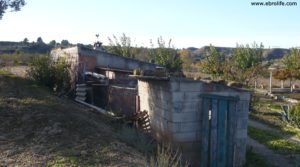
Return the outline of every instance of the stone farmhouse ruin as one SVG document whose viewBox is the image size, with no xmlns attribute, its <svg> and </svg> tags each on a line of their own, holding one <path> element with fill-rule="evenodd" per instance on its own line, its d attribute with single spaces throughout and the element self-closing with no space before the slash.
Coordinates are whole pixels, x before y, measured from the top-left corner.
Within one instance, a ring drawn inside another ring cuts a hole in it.
<svg viewBox="0 0 300 167">
<path fill-rule="evenodd" d="M 72 47 L 72 48 L 52 50 L 51 55 L 54 60 L 60 57 L 66 57 L 71 64 L 72 82 L 75 90 L 80 90 L 84 84 L 85 88 L 79 95 L 87 98 L 80 99 L 90 104 L 104 109 L 117 111 L 122 113 L 129 117 L 140 111 L 146 112 L 149 116 L 149 122 L 152 136 L 159 141 L 170 144 L 182 151 L 184 159 L 188 160 L 193 166 L 207 166 L 211 167 L 216 166 L 220 167 L 224 166 L 243 166 L 245 162 L 248 114 L 249 109 L 250 93 L 243 90 L 214 83 L 207 83 L 203 81 L 197 81 L 184 78 L 177 78 L 166 76 L 162 77 L 153 75 L 133 75 L 133 70 L 137 69 L 154 71 L 161 67 L 157 65 L 121 56 L 108 53 L 101 49 L 92 49 L 81 46 Z M 88 78 L 97 78 L 92 80 Z"/>
</svg>

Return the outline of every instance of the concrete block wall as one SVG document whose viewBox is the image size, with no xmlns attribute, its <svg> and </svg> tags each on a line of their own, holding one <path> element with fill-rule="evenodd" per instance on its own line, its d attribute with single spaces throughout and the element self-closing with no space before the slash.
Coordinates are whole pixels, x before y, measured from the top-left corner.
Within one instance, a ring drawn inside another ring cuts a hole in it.
<svg viewBox="0 0 300 167">
<path fill-rule="evenodd" d="M 168 124 L 169 116 L 171 111 L 170 109 L 171 95 L 169 90 L 169 86 L 168 82 L 160 81 L 155 81 L 155 83 L 139 80 L 138 83 L 138 94 L 140 98 L 140 109 L 148 111 L 150 117 L 151 123 L 151 127 L 155 133 L 155 137 L 159 139 L 166 139 L 166 140 L 170 139 L 169 130 Z"/>
<path fill-rule="evenodd" d="M 209 84 L 199 81 L 171 78 L 170 81 L 160 81 L 148 79 L 138 79 L 138 94 L 140 97 L 140 108 L 149 112 L 152 130 L 155 137 L 162 142 L 167 142 L 177 146 L 183 151 L 183 157 L 193 162 L 192 164 L 196 166 L 199 165 L 201 145 L 201 120 L 202 99 L 199 95 L 206 94 L 210 94 L 222 96 L 232 96 L 239 97 L 240 101 L 236 104 L 236 108 L 233 114 L 232 124 L 235 129 L 232 143 L 234 151 L 234 166 L 242 166 L 245 161 L 246 144 L 247 134 L 247 125 L 249 105 L 250 95 L 248 92 L 238 90 L 224 86 L 215 84 Z"/>
</svg>

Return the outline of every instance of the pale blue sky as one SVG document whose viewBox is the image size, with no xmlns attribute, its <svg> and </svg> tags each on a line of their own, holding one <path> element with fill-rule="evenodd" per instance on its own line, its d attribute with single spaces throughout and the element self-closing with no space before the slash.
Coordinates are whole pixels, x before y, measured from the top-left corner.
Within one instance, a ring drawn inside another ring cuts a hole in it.
<svg viewBox="0 0 300 167">
<path fill-rule="evenodd" d="M 166 39 L 172 38 L 173 44 L 179 48 L 192 46 L 197 47 L 212 44 L 216 46 L 229 46 L 233 47 L 238 43 L 243 44 L 255 42 L 262 42 L 267 47 L 283 47 L 287 48 L 300 46 L 300 0 L 291 0 L 298 2 L 298 6 L 288 7 L 277 6 L 267 7 L 259 7 L 251 6 L 250 2 L 256 0 L 228 0 L 224 1 L 194 0 L 85 0 L 27 0 L 27 5 L 19 12 L 12 12 L 6 13 L 0 23 L 0 41 L 21 41 L 26 37 L 31 41 L 36 41 L 37 37 L 41 36 L 44 41 L 48 42 L 53 39 L 60 42 L 63 39 L 67 39 L 73 43 L 80 43 L 89 44 L 94 42 L 96 33 L 100 34 L 101 39 L 104 44 L 108 44 L 107 37 L 113 34 L 119 36 L 123 33 L 131 37 L 134 43 L 140 45 L 149 45 L 149 39 L 155 39 L 160 36 Z"/>
</svg>

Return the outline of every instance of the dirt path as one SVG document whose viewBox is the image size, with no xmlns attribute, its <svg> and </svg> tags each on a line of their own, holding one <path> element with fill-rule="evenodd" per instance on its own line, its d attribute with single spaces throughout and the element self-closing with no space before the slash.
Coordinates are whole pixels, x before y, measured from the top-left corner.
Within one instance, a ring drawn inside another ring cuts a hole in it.
<svg viewBox="0 0 300 167">
<path fill-rule="evenodd" d="M 289 141 L 300 145 L 300 139 L 294 136 L 290 135 L 284 135 L 278 130 L 267 125 L 251 119 L 248 120 L 248 125 L 252 127 L 260 129 L 269 131 L 277 134 L 281 136 L 287 140 Z"/>
<path fill-rule="evenodd" d="M 277 167 L 299 167 L 299 163 L 300 163 L 295 157 L 291 157 L 275 153 L 262 144 L 261 144 L 254 140 L 248 137 L 247 141 L 247 145 L 251 147 L 253 152 L 259 155 L 260 155 L 270 164 Z M 298 166 L 297 164 L 298 162 Z"/>
</svg>

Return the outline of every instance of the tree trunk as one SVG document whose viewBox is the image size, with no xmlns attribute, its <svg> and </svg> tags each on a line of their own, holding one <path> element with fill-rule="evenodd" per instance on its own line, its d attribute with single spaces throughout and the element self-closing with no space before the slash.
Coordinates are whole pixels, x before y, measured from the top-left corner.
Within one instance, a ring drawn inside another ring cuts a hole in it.
<svg viewBox="0 0 300 167">
<path fill-rule="evenodd" d="M 290 90 L 292 94 L 293 91 L 292 78 L 290 80 Z"/>
<path fill-rule="evenodd" d="M 281 82 L 281 88 L 284 88 L 284 83 L 282 79 Z"/>
</svg>

